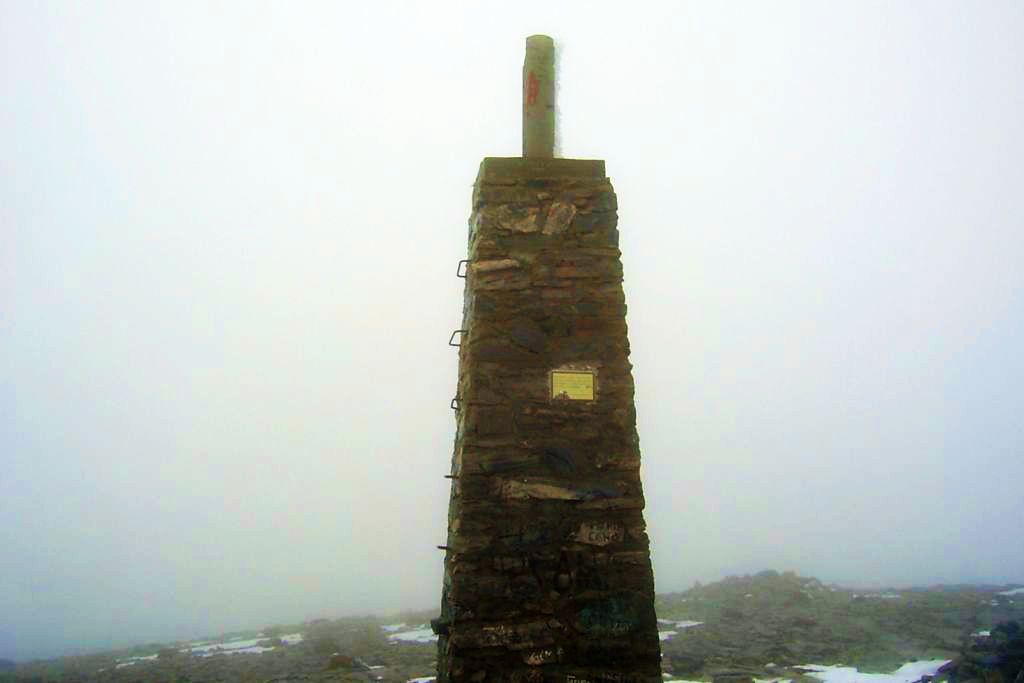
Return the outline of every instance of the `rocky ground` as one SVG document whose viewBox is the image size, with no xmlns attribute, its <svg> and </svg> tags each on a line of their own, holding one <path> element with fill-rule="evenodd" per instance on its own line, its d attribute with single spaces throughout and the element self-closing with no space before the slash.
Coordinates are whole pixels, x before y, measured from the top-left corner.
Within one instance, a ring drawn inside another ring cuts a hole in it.
<svg viewBox="0 0 1024 683">
<path fill-rule="evenodd" d="M 998 625 L 983 635 L 973 637 L 956 660 L 944 669 L 942 679 L 957 683 L 966 683 L 970 681 L 983 681 L 987 683 L 1024 683 L 1024 629 L 1019 621 L 1007 621 Z"/>
<path fill-rule="evenodd" d="M 795 682 L 829 680 L 862 681 L 919 680 L 920 674 L 872 679 L 867 672 L 891 672 L 908 662 L 952 660 L 936 679 L 956 682 L 1013 683 L 1024 662 L 1024 639 L 1017 624 L 1024 623 L 1024 591 L 1001 587 L 965 586 L 907 590 L 851 590 L 794 574 L 769 571 L 659 596 L 656 607 L 660 622 L 664 671 L 668 680 L 733 682 L 787 680 Z M 14 671 L 0 672 L 0 681 L 181 682 L 352 681 L 398 683 L 434 674 L 437 649 L 425 624 L 435 615 L 426 612 L 398 617 L 326 620 L 264 629 L 201 642 L 144 645 L 129 650 L 19 664 Z M 824 671 L 813 671 L 803 665 L 832 665 Z"/>
<path fill-rule="evenodd" d="M 705 680 L 781 679 L 812 680 L 803 664 L 854 666 L 861 673 L 893 672 L 907 662 L 926 660 L 953 660 L 990 636 L 983 636 L 997 624 L 1024 618 L 1024 594 L 1004 595 L 1007 587 L 938 587 L 909 590 L 852 590 L 787 573 L 768 572 L 752 576 L 736 577 L 681 593 L 658 596 L 657 611 L 662 623 L 663 669 L 676 679 Z"/>
</svg>

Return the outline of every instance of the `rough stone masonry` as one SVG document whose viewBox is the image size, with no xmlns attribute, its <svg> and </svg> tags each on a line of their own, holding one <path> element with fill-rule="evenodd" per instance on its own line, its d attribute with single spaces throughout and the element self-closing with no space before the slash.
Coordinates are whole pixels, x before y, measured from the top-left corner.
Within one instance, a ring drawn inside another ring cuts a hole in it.
<svg viewBox="0 0 1024 683">
<path fill-rule="evenodd" d="M 439 623 L 439 681 L 661 681 L 653 580 L 643 514 L 644 501 L 639 474 L 640 461 L 618 239 L 616 197 L 600 160 L 488 158 L 482 162 L 473 195 L 462 329 L 452 340 L 460 343 L 457 419 L 441 617 Z"/>
<path fill-rule="evenodd" d="M 444 682 L 648 682 L 662 681 L 649 545 L 642 513 L 644 501 L 639 474 L 640 460 L 617 227 L 617 201 L 602 161 L 553 158 L 553 41 L 544 35 L 528 38 L 524 75 L 524 158 L 485 158 L 476 181 L 469 227 L 463 321 L 450 343 L 459 345 L 459 386 L 452 402 L 457 418 L 441 612 L 433 627 L 439 636 L 438 679 Z"/>
</svg>

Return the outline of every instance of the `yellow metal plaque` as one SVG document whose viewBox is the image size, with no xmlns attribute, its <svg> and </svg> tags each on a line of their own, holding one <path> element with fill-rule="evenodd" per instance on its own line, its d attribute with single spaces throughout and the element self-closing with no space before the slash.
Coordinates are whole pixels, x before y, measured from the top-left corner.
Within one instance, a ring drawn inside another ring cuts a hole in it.
<svg viewBox="0 0 1024 683">
<path fill-rule="evenodd" d="M 580 371 L 559 370 L 551 372 L 551 395 L 553 399 L 594 401 L 594 372 L 589 370 Z"/>
</svg>

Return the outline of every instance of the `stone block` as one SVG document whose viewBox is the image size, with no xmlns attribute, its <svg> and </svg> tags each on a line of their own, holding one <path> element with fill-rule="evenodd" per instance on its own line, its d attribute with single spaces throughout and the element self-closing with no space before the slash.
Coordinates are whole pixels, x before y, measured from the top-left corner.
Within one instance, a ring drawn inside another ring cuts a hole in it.
<svg viewBox="0 0 1024 683">
<path fill-rule="evenodd" d="M 472 649 L 494 647 L 502 647 L 512 650 L 522 650 L 554 644 L 555 639 L 547 620 L 530 622 L 474 626 L 464 625 L 453 627 L 449 639 L 453 646 Z"/>
<path fill-rule="evenodd" d="M 605 546 L 622 542 L 625 536 L 625 528 L 619 523 L 608 521 L 581 522 L 578 531 L 573 535 L 573 540 L 579 543 L 589 544 L 599 546 Z"/>
<path fill-rule="evenodd" d="M 576 207 L 572 203 L 557 202 L 553 202 L 548 209 L 542 229 L 543 235 L 557 235 L 565 232 L 572 223 L 577 213 Z"/>
<path fill-rule="evenodd" d="M 510 158 L 488 157 L 481 164 L 477 182 L 487 184 L 508 184 L 533 179 L 555 179 L 559 180 L 583 178 L 600 180 L 605 178 L 605 161 L 598 160 L 564 159 L 560 158 L 544 159 L 514 157 Z"/>
<path fill-rule="evenodd" d="M 470 406 L 464 411 L 466 415 L 465 422 L 467 431 L 476 433 L 481 436 L 490 436 L 508 434 L 512 432 L 512 409 L 507 406 Z"/>
</svg>

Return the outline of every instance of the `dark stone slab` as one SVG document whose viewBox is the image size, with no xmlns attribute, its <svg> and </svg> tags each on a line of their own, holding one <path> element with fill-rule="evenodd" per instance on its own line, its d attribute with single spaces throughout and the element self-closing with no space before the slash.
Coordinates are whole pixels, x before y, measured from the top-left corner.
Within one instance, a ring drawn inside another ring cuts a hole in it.
<svg viewBox="0 0 1024 683">
<path fill-rule="evenodd" d="M 554 158 L 550 159 L 513 157 L 506 158 L 498 157 L 487 157 L 482 161 L 478 177 L 478 181 L 488 181 L 494 179 L 524 179 L 571 178 L 605 179 L 605 162 L 601 160 L 591 160 Z"/>
</svg>

